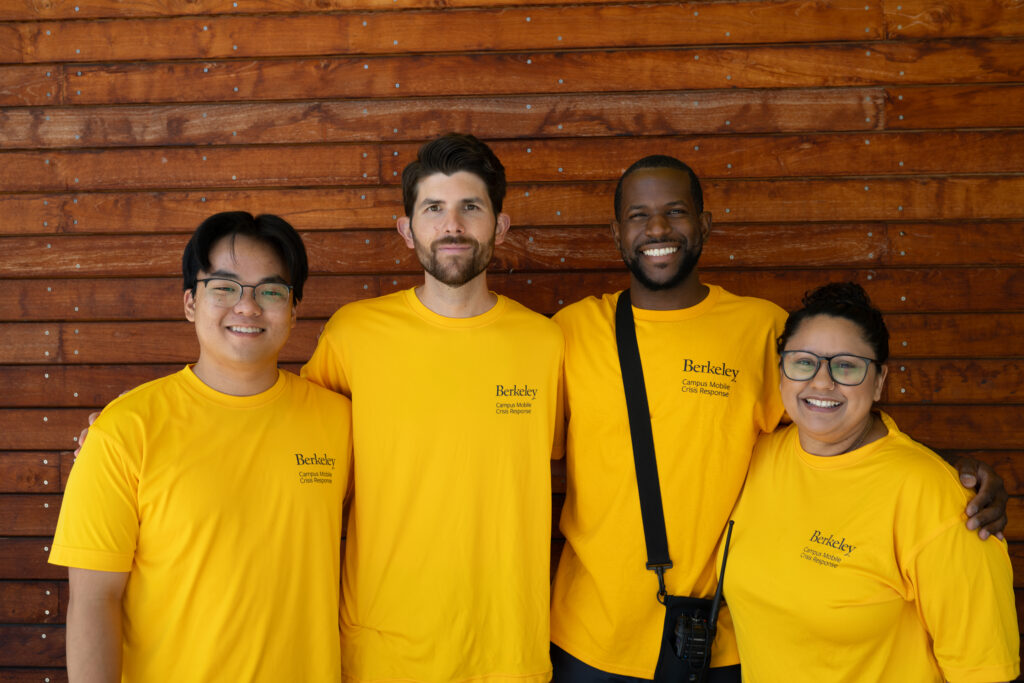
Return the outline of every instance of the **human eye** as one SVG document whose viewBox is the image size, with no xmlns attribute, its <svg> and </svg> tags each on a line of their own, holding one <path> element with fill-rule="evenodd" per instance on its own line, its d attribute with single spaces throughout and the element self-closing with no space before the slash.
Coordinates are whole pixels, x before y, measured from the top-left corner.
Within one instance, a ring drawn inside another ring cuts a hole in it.
<svg viewBox="0 0 1024 683">
<path fill-rule="evenodd" d="M 803 368 L 812 367 L 816 364 L 816 360 L 814 357 L 807 355 L 793 355 L 790 361 L 794 366 Z"/>
<path fill-rule="evenodd" d="M 278 284 L 260 285 L 257 291 L 260 297 L 267 302 L 277 303 L 286 300 L 288 295 L 288 290 L 286 286 Z"/>
<path fill-rule="evenodd" d="M 847 357 L 839 357 L 833 360 L 833 366 L 840 369 L 845 370 L 855 369 L 861 365 L 858 359 Z"/>
<path fill-rule="evenodd" d="M 219 293 L 231 293 L 236 291 L 239 289 L 239 285 L 231 280 L 215 279 L 208 281 L 208 288 Z"/>
</svg>

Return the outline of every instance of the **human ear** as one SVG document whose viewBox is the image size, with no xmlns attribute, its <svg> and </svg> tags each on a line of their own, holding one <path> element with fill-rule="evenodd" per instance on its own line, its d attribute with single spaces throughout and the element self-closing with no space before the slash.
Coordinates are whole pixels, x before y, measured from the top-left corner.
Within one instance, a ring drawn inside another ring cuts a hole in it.
<svg viewBox="0 0 1024 683">
<path fill-rule="evenodd" d="M 610 226 L 613 238 L 617 246 L 621 251 L 620 225 L 617 219 L 611 221 Z"/>
<path fill-rule="evenodd" d="M 497 217 L 495 231 L 495 246 L 503 243 L 510 227 L 510 218 L 508 214 L 500 213 Z"/>
<path fill-rule="evenodd" d="M 699 217 L 700 231 L 702 242 L 707 240 L 712 230 L 712 214 L 707 211 L 702 211 Z"/>
<path fill-rule="evenodd" d="M 196 305 L 193 290 L 185 289 L 183 300 L 184 306 L 184 311 L 186 319 L 190 322 L 195 322 L 195 307 Z"/>
<path fill-rule="evenodd" d="M 415 240 L 414 242 L 411 226 L 411 219 L 407 216 L 402 216 L 396 220 L 396 229 L 402 237 L 408 248 L 413 249 L 415 248 Z"/>
<path fill-rule="evenodd" d="M 885 381 L 887 377 L 888 369 L 887 365 L 882 365 L 875 381 L 875 389 L 873 401 L 877 402 L 881 399 Z"/>
</svg>

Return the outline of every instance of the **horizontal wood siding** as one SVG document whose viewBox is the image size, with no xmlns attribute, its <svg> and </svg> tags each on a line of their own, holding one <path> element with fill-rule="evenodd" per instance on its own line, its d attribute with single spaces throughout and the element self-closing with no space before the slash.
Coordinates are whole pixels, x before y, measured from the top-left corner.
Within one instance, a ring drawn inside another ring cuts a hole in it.
<svg viewBox="0 0 1024 683">
<path fill-rule="evenodd" d="M 705 280 L 794 308 L 805 291 L 829 280 L 857 280 L 886 314 L 892 333 L 892 363 L 883 401 L 903 428 L 925 443 L 983 460 L 998 468 L 1010 492 L 1008 537 L 1020 615 L 1024 615 L 1024 252 L 1024 3 L 1004 0 L 725 0 L 700 2 L 552 0 L 0 0 L 0 293 L 0 543 L 0 681 L 63 681 L 66 571 L 45 562 L 79 430 L 88 415 L 127 388 L 174 371 L 197 355 L 194 335 L 182 316 L 180 253 L 191 230 L 210 213 L 234 208 L 281 214 L 304 233 L 313 272 L 283 364 L 296 371 L 309 356 L 323 321 L 341 304 L 413 286 L 422 279 L 418 263 L 393 230 L 401 208 L 399 175 L 424 140 L 450 130 L 469 131 L 490 142 L 507 167 L 513 230 L 490 266 L 492 287 L 547 315 L 586 295 L 623 288 L 629 281 L 608 230 L 614 182 L 631 162 L 650 153 L 667 153 L 685 160 L 701 175 L 715 226 L 701 261 Z M 565 494 L 565 462 L 554 462 L 552 549 L 562 548 L 556 520 Z"/>
</svg>

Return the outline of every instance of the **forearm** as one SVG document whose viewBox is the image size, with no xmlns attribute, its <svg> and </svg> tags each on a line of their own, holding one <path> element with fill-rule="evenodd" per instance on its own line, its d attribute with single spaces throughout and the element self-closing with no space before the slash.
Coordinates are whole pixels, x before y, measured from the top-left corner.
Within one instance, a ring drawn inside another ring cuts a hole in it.
<svg viewBox="0 0 1024 683">
<path fill-rule="evenodd" d="M 76 597 L 72 595 L 68 606 L 66 648 L 69 683 L 118 683 L 121 679 L 122 651 L 122 622 L 121 601 L 103 597 Z"/>
</svg>

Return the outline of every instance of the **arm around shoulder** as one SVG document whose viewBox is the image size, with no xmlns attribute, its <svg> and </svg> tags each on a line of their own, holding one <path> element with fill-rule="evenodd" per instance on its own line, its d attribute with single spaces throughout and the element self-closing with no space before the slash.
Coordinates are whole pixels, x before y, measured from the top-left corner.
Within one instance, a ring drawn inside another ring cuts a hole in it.
<svg viewBox="0 0 1024 683">
<path fill-rule="evenodd" d="M 100 683 L 121 681 L 122 647 L 122 599 L 129 573 L 69 568 L 70 593 L 67 620 L 67 664 L 69 679 L 72 683 Z"/>
</svg>

